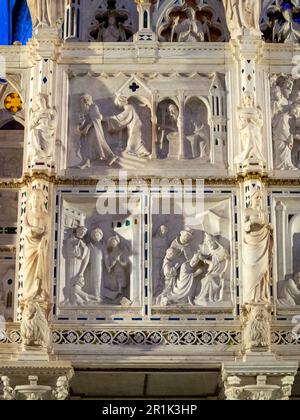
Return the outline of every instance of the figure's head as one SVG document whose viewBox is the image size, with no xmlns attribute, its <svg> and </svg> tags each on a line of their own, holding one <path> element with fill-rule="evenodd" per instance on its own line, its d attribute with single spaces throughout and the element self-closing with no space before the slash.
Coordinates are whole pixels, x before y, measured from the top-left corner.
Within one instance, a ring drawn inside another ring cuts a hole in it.
<svg viewBox="0 0 300 420">
<path fill-rule="evenodd" d="M 83 239 L 86 235 L 88 231 L 86 227 L 82 226 L 80 226 L 76 228 L 75 234 L 78 239 Z"/>
<path fill-rule="evenodd" d="M 86 95 L 81 96 L 80 101 L 82 110 L 84 111 L 88 110 L 93 103 L 93 99 L 91 95 L 86 94 Z"/>
<path fill-rule="evenodd" d="M 180 242 L 183 244 L 188 244 L 191 240 L 193 236 L 193 233 L 191 229 L 190 228 L 186 228 L 186 229 L 180 232 Z"/>
<path fill-rule="evenodd" d="M 188 7 L 186 10 L 186 14 L 188 18 L 188 19 L 192 20 L 196 20 L 196 12 L 192 7 Z"/>
<path fill-rule="evenodd" d="M 197 254 L 195 254 L 190 261 L 190 266 L 194 268 L 199 263 L 200 259 L 199 255 Z"/>
<path fill-rule="evenodd" d="M 274 101 L 278 101 L 281 97 L 282 93 L 280 87 L 277 85 L 273 85 L 271 89 L 272 97 Z"/>
<path fill-rule="evenodd" d="M 179 113 L 178 110 L 177 106 L 175 104 L 171 103 L 168 108 L 169 113 L 171 117 L 175 120 L 179 119 L 178 118 Z"/>
<path fill-rule="evenodd" d="M 45 196 L 42 190 L 38 189 L 34 189 L 36 190 L 32 190 L 32 191 L 29 198 L 29 207 L 31 211 L 38 212 L 42 212 L 46 210 L 45 207 Z"/>
<path fill-rule="evenodd" d="M 300 117 L 300 102 L 298 102 L 294 103 L 291 107 L 291 115 L 296 118 L 299 119 Z"/>
<path fill-rule="evenodd" d="M 213 237 L 213 236 L 207 233 L 205 233 L 205 237 L 204 241 L 207 247 L 212 250 L 217 249 L 218 246 L 217 243 Z"/>
<path fill-rule="evenodd" d="M 256 189 L 252 195 L 251 198 L 251 208 L 255 209 L 258 208 L 262 209 L 263 205 L 263 199 L 262 192 L 260 190 Z"/>
<path fill-rule="evenodd" d="M 250 92 L 245 92 L 242 97 L 242 99 L 243 107 L 248 108 L 253 108 L 254 106 L 254 97 L 252 93 Z"/>
<path fill-rule="evenodd" d="M 115 99 L 115 105 L 120 108 L 122 108 L 128 104 L 128 100 L 125 96 L 117 95 Z"/>
<path fill-rule="evenodd" d="M 48 108 L 48 96 L 46 94 L 40 93 L 39 93 L 36 98 L 36 103 L 39 109 L 43 109 Z"/>
<path fill-rule="evenodd" d="M 92 230 L 91 235 L 91 239 L 95 242 L 100 242 L 103 238 L 104 235 L 102 230 L 100 228 L 96 228 Z"/>
<path fill-rule="evenodd" d="M 300 288 L 300 273 L 296 273 L 294 276 L 294 281 L 297 287 Z"/>
<path fill-rule="evenodd" d="M 169 232 L 169 230 L 167 226 L 165 225 L 161 225 L 159 228 L 159 235 L 163 238 L 167 237 L 167 236 Z"/>
<path fill-rule="evenodd" d="M 178 253 L 178 252 L 179 251 L 174 248 L 170 248 L 168 249 L 167 249 L 166 253 L 166 257 L 170 260 L 172 260 L 177 257 Z"/>
<path fill-rule="evenodd" d="M 107 245 L 109 249 L 117 248 L 119 245 L 121 241 L 119 236 L 117 235 L 115 235 L 108 239 Z"/>
<path fill-rule="evenodd" d="M 67 376 L 62 376 L 58 378 L 57 381 L 57 387 L 67 387 L 68 383 L 68 381 L 66 377 Z"/>
<path fill-rule="evenodd" d="M 110 14 L 108 18 L 108 25 L 111 26 L 116 26 L 117 20 L 116 21 L 116 16 L 114 14 Z"/>
<path fill-rule="evenodd" d="M 294 85 L 293 80 L 292 80 L 288 78 L 284 78 L 282 82 L 281 83 L 281 90 L 286 99 L 289 99 L 292 93 Z"/>
</svg>

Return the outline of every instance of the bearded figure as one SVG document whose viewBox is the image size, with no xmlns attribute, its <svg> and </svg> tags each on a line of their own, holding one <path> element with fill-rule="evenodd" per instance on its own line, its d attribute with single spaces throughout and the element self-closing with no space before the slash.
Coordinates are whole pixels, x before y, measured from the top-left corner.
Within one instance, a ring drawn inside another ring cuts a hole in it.
<svg viewBox="0 0 300 420">
<path fill-rule="evenodd" d="M 46 349 L 49 345 L 50 341 L 50 333 L 48 323 L 44 313 L 41 308 L 39 304 L 35 302 L 28 302 L 25 306 L 23 312 L 23 319 L 21 325 L 21 333 L 22 341 L 24 346 L 35 347 L 41 347 Z"/>
</svg>

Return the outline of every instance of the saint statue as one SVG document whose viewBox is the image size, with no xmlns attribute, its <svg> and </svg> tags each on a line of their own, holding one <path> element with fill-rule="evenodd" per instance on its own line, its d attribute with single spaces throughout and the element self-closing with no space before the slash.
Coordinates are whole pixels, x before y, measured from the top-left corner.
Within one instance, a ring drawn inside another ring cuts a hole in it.
<svg viewBox="0 0 300 420">
<path fill-rule="evenodd" d="M 29 8 L 32 20 L 33 29 L 44 27 L 54 26 L 58 23 L 62 21 L 64 17 L 65 5 L 65 0 L 27 0 L 28 8 Z"/>
<path fill-rule="evenodd" d="M 120 22 L 118 23 L 115 15 L 111 13 L 108 17 L 108 23 L 106 27 L 104 22 L 103 22 L 99 24 L 99 29 L 97 41 L 104 42 L 124 42 L 127 40 L 126 35 L 126 33 L 123 26 Z"/>
<path fill-rule="evenodd" d="M 102 300 L 102 290 L 103 270 L 104 254 L 103 231 L 99 228 L 92 230 L 91 235 L 91 241 L 89 245 L 90 251 L 91 274 L 90 275 L 90 293 L 97 298 L 99 302 Z"/>
<path fill-rule="evenodd" d="M 103 118 L 97 105 L 93 100 L 92 95 L 84 95 L 80 98 L 82 114 L 80 116 L 78 130 L 81 136 L 79 153 L 82 159 L 82 161 L 78 168 L 83 169 L 90 168 L 91 164 L 91 161 L 98 160 L 103 161 L 107 161 L 108 165 L 112 165 L 117 160 L 117 156 L 115 155 L 106 141 L 102 125 Z"/>
<path fill-rule="evenodd" d="M 124 108 L 123 112 L 117 116 L 112 117 L 107 120 L 108 126 L 110 132 L 117 132 L 122 130 L 127 129 L 128 135 L 128 140 L 126 150 L 127 154 L 139 157 L 149 157 L 150 153 L 144 144 L 142 137 L 142 122 L 138 114 L 133 105 L 129 103 L 127 98 L 123 96 L 117 96 L 115 100 L 115 105 L 120 108 Z"/>
<path fill-rule="evenodd" d="M 158 230 L 156 234 L 153 238 L 152 247 L 152 262 L 153 260 L 152 267 L 152 292 L 153 296 L 157 296 L 161 290 L 162 284 L 162 268 L 163 262 L 165 255 L 166 250 L 168 247 L 168 236 L 169 230 L 166 225 L 161 225 Z"/>
<path fill-rule="evenodd" d="M 228 27 L 231 34 L 237 33 L 241 34 L 243 30 L 248 30 L 254 34 L 260 34 L 260 21 L 262 2 L 259 0 L 223 0 L 226 13 Z"/>
<path fill-rule="evenodd" d="M 31 142 L 29 150 L 29 162 L 34 163 L 45 160 L 51 163 L 54 158 L 54 154 L 56 139 L 57 117 L 57 111 L 49 106 L 49 98 L 47 94 L 38 93 L 36 100 L 36 107 L 31 110 L 30 117 L 30 128 L 32 132 Z"/>
<path fill-rule="evenodd" d="M 263 209 L 262 204 L 262 194 L 258 189 L 251 195 L 251 207 L 245 210 L 244 227 L 244 234 L 242 252 L 243 250 L 243 303 L 247 304 L 256 303 L 270 303 L 270 273 L 273 245 L 273 241 L 272 226 L 268 223 L 266 213 Z"/>
<path fill-rule="evenodd" d="M 24 272 L 23 301 L 26 302 L 32 300 L 36 300 L 44 302 L 50 302 L 50 285 L 48 269 L 49 249 L 49 216 L 45 204 L 45 196 L 42 190 L 38 189 L 33 189 L 29 197 L 24 223 L 24 229 L 25 233 L 24 242 Z"/>
<path fill-rule="evenodd" d="M 235 163 L 242 164 L 249 160 L 254 160 L 260 162 L 265 162 L 265 159 L 263 155 L 263 135 L 262 131 L 263 123 L 263 115 L 261 110 L 259 107 L 255 107 L 253 94 L 249 92 L 243 93 L 242 107 L 238 112 L 238 124 L 240 132 L 240 137 L 242 148 L 242 153 L 235 158 Z"/>
</svg>

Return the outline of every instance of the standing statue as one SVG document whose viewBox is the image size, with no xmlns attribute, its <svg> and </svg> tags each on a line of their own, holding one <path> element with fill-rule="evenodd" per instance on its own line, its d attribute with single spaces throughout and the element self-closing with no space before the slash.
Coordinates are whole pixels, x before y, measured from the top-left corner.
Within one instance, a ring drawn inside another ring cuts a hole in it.
<svg viewBox="0 0 300 420">
<path fill-rule="evenodd" d="M 42 27 L 46 27 L 53 26 L 53 27 L 63 21 L 65 8 L 65 0 L 27 0 L 28 7 L 31 15 L 33 30 Z"/>
<path fill-rule="evenodd" d="M 45 161 L 52 163 L 54 159 L 54 153 L 56 141 L 57 117 L 57 111 L 49 106 L 49 96 L 45 94 L 39 93 L 36 98 L 36 107 L 31 110 L 30 115 L 30 129 L 32 132 L 31 142 L 29 150 L 29 159 L 30 163 L 35 163 L 41 161 Z"/>
<path fill-rule="evenodd" d="M 102 288 L 103 272 L 104 250 L 104 244 L 102 240 L 103 238 L 103 231 L 99 228 L 97 228 L 91 231 L 91 241 L 89 245 L 90 251 L 90 261 L 91 265 L 90 282 L 90 293 L 97 298 L 100 303 L 102 300 Z"/>
<path fill-rule="evenodd" d="M 87 229 L 81 225 L 75 231 L 73 236 L 65 242 L 63 249 L 63 255 L 66 261 L 66 285 L 63 292 L 65 299 L 64 304 L 78 305 L 89 301 L 90 296 L 85 293 L 82 289 L 85 284 L 85 280 L 84 275 L 90 260 L 90 250 L 84 240 L 87 233 Z"/>
<path fill-rule="evenodd" d="M 149 157 L 150 153 L 144 144 L 142 137 L 142 122 L 138 114 L 133 105 L 129 104 L 127 98 L 123 96 L 117 96 L 115 100 L 115 105 L 120 108 L 124 108 L 123 112 L 117 116 L 109 118 L 107 122 L 110 132 L 117 132 L 122 130 L 127 129 L 128 135 L 128 140 L 126 150 L 127 154 L 139 157 Z"/>
<path fill-rule="evenodd" d="M 260 34 L 260 20 L 262 4 L 261 0 L 223 0 L 226 13 L 228 27 L 231 33 L 232 34 L 237 33 L 242 34 L 244 30 L 247 30 L 254 34 Z"/>
<path fill-rule="evenodd" d="M 153 238 L 152 247 L 152 292 L 153 296 L 157 296 L 160 293 L 162 285 L 162 265 L 165 255 L 165 251 L 168 246 L 168 236 L 169 230 L 166 225 L 161 225 L 158 230 L 156 234 Z"/>
<path fill-rule="evenodd" d="M 269 303 L 270 299 L 270 273 L 273 245 L 272 226 L 268 223 L 266 213 L 263 209 L 262 200 L 262 194 L 258 189 L 251 195 L 251 204 L 250 208 L 245 210 L 244 228 L 243 249 L 243 302 L 248 304 L 257 303 Z"/>
<path fill-rule="evenodd" d="M 179 251 L 173 248 L 167 249 L 162 268 L 162 275 L 164 282 L 164 287 L 162 293 L 157 297 L 156 303 L 161 306 L 167 306 L 168 302 L 168 297 L 171 292 L 175 286 L 176 280 L 179 273 L 180 265 L 178 262 L 178 257 Z"/>
<path fill-rule="evenodd" d="M 80 99 L 82 113 L 79 120 L 78 130 L 81 135 L 80 146 L 80 154 L 82 161 L 79 167 L 81 169 L 90 168 L 92 160 L 107 161 L 110 166 L 117 160 L 117 156 L 112 151 L 105 139 L 102 123 L 103 118 L 98 107 L 94 102 L 91 95 L 83 95 Z"/>
<path fill-rule="evenodd" d="M 192 248 L 193 233 L 192 229 L 188 228 L 186 228 L 182 231 L 181 231 L 179 236 L 172 242 L 171 247 L 172 248 L 178 250 L 181 255 L 184 259 L 186 261 L 190 261 L 194 254 Z"/>
<path fill-rule="evenodd" d="M 242 164 L 249 160 L 255 160 L 259 162 L 264 162 L 265 160 L 263 153 L 263 135 L 262 131 L 263 123 L 263 115 L 261 110 L 259 107 L 255 107 L 253 93 L 247 92 L 243 94 L 242 105 L 238 112 L 238 127 L 240 131 L 240 137 L 242 148 L 242 153 L 235 158 L 235 163 Z"/>
<path fill-rule="evenodd" d="M 45 203 L 46 199 L 43 191 L 39 189 L 33 189 L 29 197 L 27 209 L 24 222 L 24 229 L 25 233 L 24 242 L 24 275 L 23 296 L 22 300 L 25 302 L 32 300 L 36 300 L 44 302 L 50 302 L 50 285 L 48 269 L 49 249 L 49 218 Z"/>
</svg>

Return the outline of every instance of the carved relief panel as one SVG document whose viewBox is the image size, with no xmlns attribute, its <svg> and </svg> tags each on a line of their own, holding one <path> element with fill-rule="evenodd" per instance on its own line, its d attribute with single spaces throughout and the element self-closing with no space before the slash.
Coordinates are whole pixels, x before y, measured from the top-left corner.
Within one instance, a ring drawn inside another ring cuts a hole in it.
<svg viewBox="0 0 300 420">
<path fill-rule="evenodd" d="M 79 176 L 83 177 L 102 174 L 116 174 L 118 170 L 124 169 L 133 174 L 146 174 L 161 173 L 162 168 L 169 175 L 178 175 L 178 171 L 191 174 L 202 172 L 208 175 L 214 173 L 214 168 L 218 168 L 221 176 L 227 174 L 227 115 L 225 77 L 221 74 L 203 75 L 198 73 L 190 74 L 147 74 L 129 75 L 121 73 L 117 74 L 78 74 L 72 73 L 70 83 L 69 124 L 67 169 L 66 174 L 70 176 Z M 176 85 L 176 93 L 170 86 Z"/>
<path fill-rule="evenodd" d="M 141 194 L 137 194 L 133 196 L 106 194 L 89 194 L 62 194 L 60 208 L 60 228 L 58 267 L 59 283 L 58 281 L 57 299 L 60 313 L 80 313 L 88 311 L 92 313 L 103 313 L 111 315 L 122 312 L 136 312 L 141 310 L 141 297 L 143 273 L 141 269 L 142 253 L 142 221 L 141 210 L 143 203 Z"/>
</svg>

